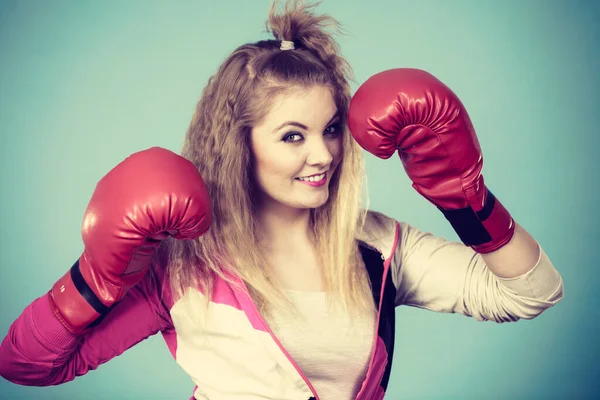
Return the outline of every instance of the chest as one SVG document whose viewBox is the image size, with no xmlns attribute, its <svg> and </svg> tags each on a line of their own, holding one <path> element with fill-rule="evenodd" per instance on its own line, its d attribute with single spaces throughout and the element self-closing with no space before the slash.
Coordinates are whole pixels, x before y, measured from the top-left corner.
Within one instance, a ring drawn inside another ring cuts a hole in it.
<svg viewBox="0 0 600 400">
<path fill-rule="evenodd" d="M 294 317 L 274 313 L 272 320 L 272 327 L 275 334 L 323 399 L 354 399 L 359 391 L 366 375 L 373 350 L 374 340 L 376 336 L 376 312 L 374 308 L 368 315 L 354 316 L 341 310 L 331 309 L 327 303 L 327 296 L 325 292 L 305 292 L 287 289 L 287 293 L 299 314 Z"/>
<path fill-rule="evenodd" d="M 288 289 L 306 291 L 325 291 L 323 269 L 319 262 L 315 253 L 311 248 L 301 252 L 279 252 L 269 255 L 270 266 L 275 279 L 284 287 Z"/>
</svg>

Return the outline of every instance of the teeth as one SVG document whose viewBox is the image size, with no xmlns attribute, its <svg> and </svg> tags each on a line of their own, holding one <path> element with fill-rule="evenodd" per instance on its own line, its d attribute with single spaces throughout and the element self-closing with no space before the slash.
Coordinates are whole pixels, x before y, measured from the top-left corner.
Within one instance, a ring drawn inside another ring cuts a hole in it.
<svg viewBox="0 0 600 400">
<path fill-rule="evenodd" d="M 323 173 L 323 174 L 315 176 L 310 177 L 306 177 L 298 178 L 300 180 L 305 181 L 316 182 L 321 180 L 325 177 L 325 173 Z"/>
</svg>

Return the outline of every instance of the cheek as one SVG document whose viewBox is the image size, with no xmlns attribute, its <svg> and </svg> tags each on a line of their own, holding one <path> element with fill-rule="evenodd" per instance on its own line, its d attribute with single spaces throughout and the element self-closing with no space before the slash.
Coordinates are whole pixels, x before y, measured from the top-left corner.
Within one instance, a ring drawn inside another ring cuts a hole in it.
<svg viewBox="0 0 600 400">
<path fill-rule="evenodd" d="M 343 139 L 344 138 L 340 137 L 330 143 L 329 150 L 332 156 L 332 163 L 336 166 L 338 165 L 341 160 L 343 156 Z"/>
<path fill-rule="evenodd" d="M 256 159 L 256 167 L 259 181 L 264 185 L 271 185 L 283 179 L 290 179 L 297 171 L 297 163 L 294 162 L 294 158 L 287 156 L 279 150 L 272 149 L 272 151 L 266 152 L 261 152 Z"/>
</svg>

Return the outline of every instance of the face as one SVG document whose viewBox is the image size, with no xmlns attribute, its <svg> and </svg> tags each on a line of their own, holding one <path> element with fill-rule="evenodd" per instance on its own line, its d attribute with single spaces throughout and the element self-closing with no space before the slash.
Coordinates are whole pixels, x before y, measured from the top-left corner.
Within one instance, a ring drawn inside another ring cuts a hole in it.
<svg viewBox="0 0 600 400">
<path fill-rule="evenodd" d="M 316 86 L 305 90 L 282 95 L 276 98 L 272 108 L 263 120 L 252 129 L 252 148 L 256 162 L 256 178 L 263 195 L 261 204 L 265 207 L 287 207 L 297 209 L 307 209 L 321 207 L 329 198 L 329 184 L 342 156 L 342 134 L 336 105 L 329 87 Z"/>
</svg>

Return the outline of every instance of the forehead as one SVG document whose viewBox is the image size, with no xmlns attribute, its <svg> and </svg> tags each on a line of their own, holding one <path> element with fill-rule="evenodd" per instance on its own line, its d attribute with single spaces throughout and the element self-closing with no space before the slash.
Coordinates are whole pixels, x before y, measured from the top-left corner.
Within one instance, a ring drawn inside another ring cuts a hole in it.
<svg viewBox="0 0 600 400">
<path fill-rule="evenodd" d="M 320 86 L 316 86 L 300 90 L 294 90 L 281 94 L 274 98 L 271 109 L 267 114 L 264 122 L 270 124 L 277 124 L 285 121 L 292 120 L 299 122 L 304 122 L 308 125 L 321 122 L 326 123 L 333 115 L 337 109 L 332 92 L 328 87 Z"/>
</svg>

